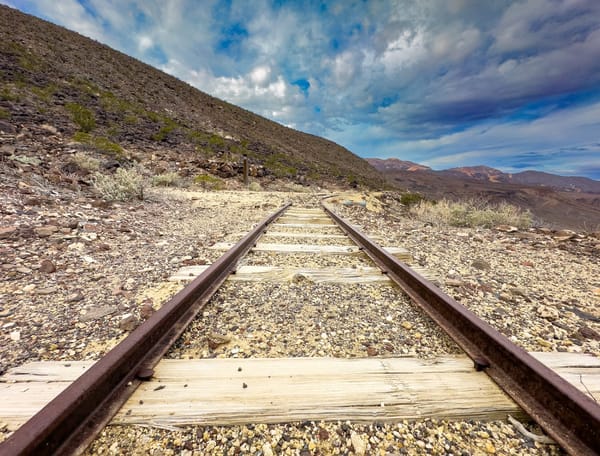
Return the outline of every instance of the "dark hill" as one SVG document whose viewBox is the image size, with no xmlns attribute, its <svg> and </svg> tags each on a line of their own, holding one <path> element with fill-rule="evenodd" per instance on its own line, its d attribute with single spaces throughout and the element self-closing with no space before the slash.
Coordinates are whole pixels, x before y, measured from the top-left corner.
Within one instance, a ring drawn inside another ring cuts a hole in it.
<svg viewBox="0 0 600 456">
<path fill-rule="evenodd" d="M 76 33 L 5 6 L 0 5 L 0 121 L 6 130 L 12 125 L 17 132 L 24 126 L 46 124 L 57 129 L 61 135 L 115 155 L 153 157 L 149 167 L 178 169 L 181 173 L 192 173 L 210 159 L 226 163 L 238 163 L 246 154 L 253 165 L 267 176 L 305 182 L 333 181 L 342 184 L 360 183 L 370 185 L 381 183 L 382 177 L 367 162 L 333 142 L 288 128 L 204 93 L 177 79 L 139 61 Z M 226 165 L 220 172 L 233 174 Z"/>
</svg>

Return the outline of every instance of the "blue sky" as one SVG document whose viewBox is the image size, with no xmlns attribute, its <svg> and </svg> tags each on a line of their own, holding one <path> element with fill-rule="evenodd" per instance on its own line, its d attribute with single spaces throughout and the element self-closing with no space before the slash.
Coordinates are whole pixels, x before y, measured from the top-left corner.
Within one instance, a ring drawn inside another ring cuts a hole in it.
<svg viewBox="0 0 600 456">
<path fill-rule="evenodd" d="M 78 0 L 0 0 L 4 3 L 86 35 L 170 73 L 204 91 L 293 128 L 329 138 L 363 157 L 396 158 L 423 163 L 436 169 L 484 164 L 509 172 L 533 169 L 567 175 L 583 175 L 600 180 L 600 0 L 532 0 L 306 1 Z"/>
</svg>

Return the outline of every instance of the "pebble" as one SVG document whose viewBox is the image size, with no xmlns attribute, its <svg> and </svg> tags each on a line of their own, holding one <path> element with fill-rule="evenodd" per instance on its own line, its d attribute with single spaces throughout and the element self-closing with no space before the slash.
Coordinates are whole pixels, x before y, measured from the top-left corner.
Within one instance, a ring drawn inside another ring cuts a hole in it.
<svg viewBox="0 0 600 456">
<path fill-rule="evenodd" d="M 52 225 L 47 225 L 40 227 L 34 228 L 34 232 L 40 237 L 48 237 L 58 232 L 59 231 L 59 227 Z"/>
<path fill-rule="evenodd" d="M 40 264 L 39 271 L 43 273 L 53 273 L 56 271 L 56 267 L 54 263 L 50 260 L 46 259 L 43 259 Z"/>
<path fill-rule="evenodd" d="M 367 447 L 367 443 L 364 441 L 362 437 L 355 432 L 351 432 L 351 440 L 352 446 L 356 455 L 361 456 L 365 455 Z"/>
<path fill-rule="evenodd" d="M 135 329 L 139 323 L 139 322 L 138 318 L 134 315 L 130 313 L 129 313 L 122 316 L 119 322 L 119 328 L 125 331 L 131 331 Z"/>
</svg>

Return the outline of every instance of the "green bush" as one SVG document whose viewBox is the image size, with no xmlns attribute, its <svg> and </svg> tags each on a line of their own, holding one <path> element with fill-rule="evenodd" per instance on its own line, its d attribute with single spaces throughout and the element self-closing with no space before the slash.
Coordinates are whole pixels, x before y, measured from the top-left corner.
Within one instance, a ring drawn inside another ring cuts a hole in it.
<svg viewBox="0 0 600 456">
<path fill-rule="evenodd" d="M 262 186 L 258 182 L 254 181 L 250 183 L 248 187 L 248 190 L 257 192 L 262 190 Z"/>
<path fill-rule="evenodd" d="M 88 109 L 78 104 L 74 103 L 67 103 L 65 107 L 70 112 L 73 122 L 77 124 L 82 132 L 88 133 L 94 129 L 96 124 L 94 114 Z"/>
<path fill-rule="evenodd" d="M 91 147 L 96 150 L 113 156 L 119 158 L 124 157 L 124 153 L 122 147 L 118 144 L 111 141 L 107 138 L 99 136 L 92 135 L 88 133 L 78 132 L 73 136 L 73 140 L 81 143 Z"/>
<path fill-rule="evenodd" d="M 80 152 L 78 152 L 73 156 L 73 160 L 79 167 L 88 171 L 98 171 L 100 168 L 100 161 L 95 158 Z"/>
<path fill-rule="evenodd" d="M 199 184 L 202 188 L 212 190 L 221 190 L 224 188 L 224 184 L 223 180 L 215 176 L 208 174 L 199 174 L 194 179 L 194 183 Z"/>
<path fill-rule="evenodd" d="M 522 229 L 530 227 L 532 223 L 532 217 L 529 211 L 525 211 L 518 207 L 507 203 L 493 204 L 478 200 L 470 200 L 455 202 L 444 199 L 435 203 L 422 201 L 410 208 L 410 213 L 418 219 L 439 226 L 447 225 L 461 227 L 484 227 L 489 228 L 503 224 L 515 226 Z"/>
<path fill-rule="evenodd" d="M 20 97 L 16 94 L 13 94 L 10 88 L 6 86 L 5 85 L 0 92 L 0 101 L 18 101 Z"/>
<path fill-rule="evenodd" d="M 180 181 L 180 176 L 175 172 L 169 172 L 157 175 L 152 178 L 152 182 L 154 186 L 161 186 L 165 187 L 174 186 L 178 186 Z"/>
<path fill-rule="evenodd" d="M 424 200 L 424 199 L 421 194 L 416 193 L 412 193 L 408 192 L 410 193 L 405 193 L 401 195 L 400 199 L 400 203 L 405 206 L 410 207 Z"/>
<path fill-rule="evenodd" d="M 11 113 L 7 110 L 1 107 L 0 108 L 0 119 L 7 119 L 11 118 Z"/>
<path fill-rule="evenodd" d="M 99 173 L 94 173 L 93 183 L 96 190 L 105 200 L 112 201 L 127 201 L 135 199 L 144 200 L 144 178 L 139 169 L 135 168 L 126 169 L 119 167 L 114 175 L 106 175 Z"/>
</svg>

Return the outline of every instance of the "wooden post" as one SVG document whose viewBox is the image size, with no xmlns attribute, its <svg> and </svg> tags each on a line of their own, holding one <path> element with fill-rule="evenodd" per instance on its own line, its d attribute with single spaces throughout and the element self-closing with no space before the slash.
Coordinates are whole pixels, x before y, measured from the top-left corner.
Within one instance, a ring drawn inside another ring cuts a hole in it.
<svg viewBox="0 0 600 456">
<path fill-rule="evenodd" d="M 248 180 L 249 182 L 248 175 L 248 161 L 246 156 L 244 156 L 243 163 L 243 169 L 244 185 L 248 186 Z"/>
</svg>

